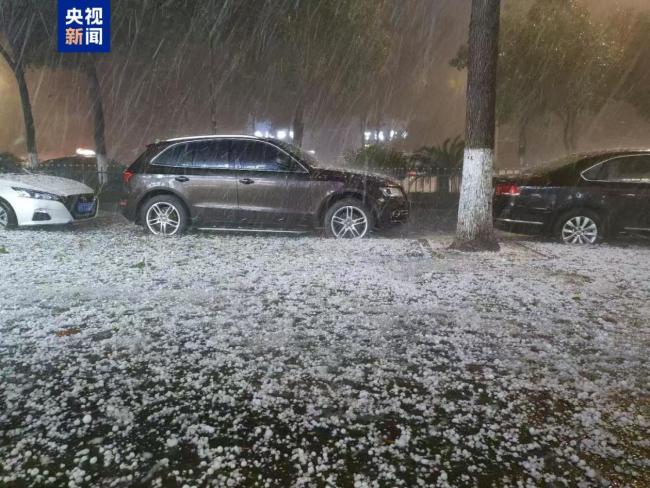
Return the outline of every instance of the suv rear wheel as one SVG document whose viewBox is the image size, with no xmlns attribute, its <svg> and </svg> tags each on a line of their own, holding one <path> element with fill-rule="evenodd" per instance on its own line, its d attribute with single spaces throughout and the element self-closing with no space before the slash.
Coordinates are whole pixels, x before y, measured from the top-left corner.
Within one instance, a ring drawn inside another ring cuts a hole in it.
<svg viewBox="0 0 650 488">
<path fill-rule="evenodd" d="M 361 201 L 354 199 L 343 199 L 333 204 L 328 210 L 325 216 L 325 230 L 327 235 L 331 237 L 340 238 L 357 239 L 366 237 L 372 229 L 374 224 L 372 213 Z"/>
<path fill-rule="evenodd" d="M 563 242 L 567 244 L 580 244 L 582 245 L 595 244 L 602 242 L 604 235 L 604 225 L 602 220 L 598 214 L 592 211 L 585 209 L 576 209 L 565 214 L 557 221 L 555 232 L 556 236 Z"/>
<path fill-rule="evenodd" d="M 144 205 L 142 210 L 143 222 L 147 230 L 154 235 L 163 235 L 168 236 L 184 234 L 190 220 L 185 207 L 180 199 L 172 195 L 159 195 L 151 198 Z"/>
</svg>

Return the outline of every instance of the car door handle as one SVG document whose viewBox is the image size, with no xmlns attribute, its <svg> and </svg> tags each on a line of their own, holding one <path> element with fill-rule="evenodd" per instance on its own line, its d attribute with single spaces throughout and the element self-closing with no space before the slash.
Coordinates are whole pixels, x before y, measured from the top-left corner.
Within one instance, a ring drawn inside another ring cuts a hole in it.
<svg viewBox="0 0 650 488">
<path fill-rule="evenodd" d="M 179 176 L 175 178 L 175 180 L 181 182 L 185 182 L 189 181 L 189 178 L 184 176 Z"/>
<path fill-rule="evenodd" d="M 254 180 L 250 178 L 245 178 L 238 181 L 241 181 L 239 182 L 246 185 L 253 184 L 254 182 Z"/>
</svg>

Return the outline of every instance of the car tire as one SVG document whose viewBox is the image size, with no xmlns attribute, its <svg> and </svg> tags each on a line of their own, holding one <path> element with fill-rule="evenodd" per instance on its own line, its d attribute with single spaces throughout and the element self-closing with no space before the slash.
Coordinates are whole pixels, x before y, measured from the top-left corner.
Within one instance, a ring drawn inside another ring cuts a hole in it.
<svg viewBox="0 0 650 488">
<path fill-rule="evenodd" d="M 9 204 L 5 202 L 0 200 L 0 230 L 7 230 L 14 229 L 17 225 L 17 220 L 14 212 L 12 208 Z"/>
<path fill-rule="evenodd" d="M 141 215 L 141 220 L 146 230 L 150 233 L 155 235 L 172 236 L 182 235 L 186 230 L 189 224 L 189 216 L 186 208 L 184 204 L 178 197 L 171 195 L 159 195 L 153 197 L 146 201 L 142 208 Z"/>
<path fill-rule="evenodd" d="M 349 198 L 335 202 L 326 212 L 324 222 L 326 236 L 340 239 L 345 238 L 353 238 L 358 239 L 368 237 L 374 226 L 374 218 L 371 211 L 360 200 Z"/>
<path fill-rule="evenodd" d="M 570 244 L 591 245 L 600 243 L 604 240 L 605 230 L 604 219 L 597 213 L 588 209 L 574 209 L 560 216 L 557 220 L 554 231 L 555 236 L 563 243 Z"/>
</svg>

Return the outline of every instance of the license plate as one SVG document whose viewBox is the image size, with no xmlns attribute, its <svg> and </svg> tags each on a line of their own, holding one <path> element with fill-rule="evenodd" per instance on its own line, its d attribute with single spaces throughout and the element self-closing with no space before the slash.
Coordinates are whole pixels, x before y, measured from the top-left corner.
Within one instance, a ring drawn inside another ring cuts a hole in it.
<svg viewBox="0 0 650 488">
<path fill-rule="evenodd" d="M 78 213 L 85 214 L 93 213 L 95 208 L 95 202 L 78 202 L 76 206 L 76 210 Z"/>
</svg>

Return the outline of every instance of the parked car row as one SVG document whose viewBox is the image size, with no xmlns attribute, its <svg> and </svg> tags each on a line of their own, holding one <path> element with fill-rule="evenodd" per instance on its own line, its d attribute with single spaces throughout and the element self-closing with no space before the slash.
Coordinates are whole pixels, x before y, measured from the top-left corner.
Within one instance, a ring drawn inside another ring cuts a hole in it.
<svg viewBox="0 0 650 488">
<path fill-rule="evenodd" d="M 296 147 L 278 140 L 246 136 L 201 136 L 167 140 L 151 144 L 123 174 L 126 197 L 122 202 L 124 215 L 130 220 L 144 226 L 150 233 L 158 235 L 175 235 L 183 233 L 190 225 L 198 228 L 279 231 L 303 231 L 321 228 L 330 236 L 338 238 L 364 238 L 374 229 L 406 222 L 409 216 L 409 202 L 401 186 L 390 178 L 356 172 L 321 168 L 311 156 Z M 65 223 L 92 217 L 97 213 L 97 199 L 86 185 L 66 179 L 42 175 L 22 174 L 15 171 L 0 178 L 0 226 L 7 227 Z"/>
<path fill-rule="evenodd" d="M 275 139 L 239 136 L 202 136 L 171 139 L 151 144 L 122 174 L 126 198 L 120 202 L 126 217 L 155 235 L 180 235 L 191 226 L 195 228 L 279 231 L 302 231 L 321 229 L 334 238 L 364 238 L 374 229 L 407 222 L 411 205 L 402 187 L 390 178 L 345 170 L 324 169 L 307 153 L 294 146 Z M 571 157 L 521 175 L 495 179 L 494 212 L 495 225 L 505 230 L 553 235 L 567 244 L 595 244 L 622 231 L 650 231 L 650 150 L 605 152 Z M 0 227 L 60 224 L 92 218 L 98 211 L 98 199 L 89 186 L 69 179 L 27 173 L 11 162 L 0 160 Z"/>
</svg>

